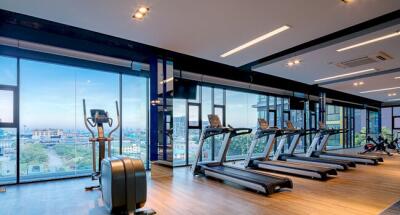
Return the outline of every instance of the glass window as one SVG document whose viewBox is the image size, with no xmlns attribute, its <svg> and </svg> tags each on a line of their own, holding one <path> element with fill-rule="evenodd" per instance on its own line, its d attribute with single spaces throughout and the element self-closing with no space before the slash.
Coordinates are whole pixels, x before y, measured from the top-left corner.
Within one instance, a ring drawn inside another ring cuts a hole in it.
<svg viewBox="0 0 400 215">
<path fill-rule="evenodd" d="M 9 85 L 16 86 L 17 84 L 17 59 L 15 58 L 0 56 L 0 85 Z"/>
<path fill-rule="evenodd" d="M 343 129 L 343 109 L 341 106 L 327 105 L 327 113 L 326 126 L 329 128 L 339 129 Z M 343 134 L 341 133 L 331 136 L 328 141 L 327 148 L 328 150 L 331 149 L 343 148 Z"/>
<path fill-rule="evenodd" d="M 192 164 L 195 158 L 196 153 L 198 150 L 198 143 L 200 136 L 200 129 L 189 129 L 188 132 L 188 137 L 189 155 L 189 164 Z M 207 161 L 208 159 L 208 157 L 212 155 L 206 153 L 210 151 L 207 147 L 204 147 L 202 153 L 203 153 L 202 155 Z M 206 145 L 210 146 L 209 144 Z"/>
<path fill-rule="evenodd" d="M 122 108 L 123 112 L 122 117 L 123 124 L 122 125 L 122 153 L 127 156 L 138 159 L 141 159 L 146 165 L 147 157 L 148 135 L 147 131 L 148 107 L 148 97 L 147 93 L 148 79 L 141 77 L 125 75 L 122 75 Z"/>
<path fill-rule="evenodd" d="M 187 127 L 186 104 L 186 100 L 184 99 L 173 99 L 173 152 L 174 156 L 173 159 L 174 165 L 185 165 L 186 163 L 186 137 Z"/>
<path fill-rule="evenodd" d="M 224 105 L 224 89 L 216 88 L 214 88 L 214 105 Z"/>
<path fill-rule="evenodd" d="M 201 86 L 202 92 L 202 101 L 201 105 L 202 115 L 202 126 L 203 128 L 209 125 L 208 119 L 208 115 L 211 114 L 212 114 L 212 103 L 211 98 L 212 88 L 203 86 L 202 88 Z"/>
<path fill-rule="evenodd" d="M 389 108 L 383 108 L 382 107 L 381 112 L 382 134 L 386 139 L 392 139 L 392 109 L 391 107 Z"/>
<path fill-rule="evenodd" d="M 88 113 L 92 109 L 103 109 L 108 112 L 110 117 L 114 119 L 112 127 L 104 125 L 106 136 L 116 125 L 116 106 L 115 101 L 119 101 L 120 93 L 120 88 L 119 84 L 120 78 L 119 74 L 95 70 L 28 60 L 20 60 L 21 83 L 20 88 L 20 124 L 21 128 L 20 143 L 21 154 L 20 165 L 21 182 L 89 174 L 92 170 L 92 159 L 91 144 L 88 140 L 90 136 L 84 125 L 82 100 L 85 99 Z M 147 96 L 147 79 L 145 78 L 123 75 L 122 81 L 124 85 L 122 89 L 123 104 L 118 104 L 124 108 L 122 113 L 123 154 L 146 160 L 147 154 L 147 111 L 148 107 Z M 119 154 L 120 144 L 120 130 L 113 132 L 112 154 Z"/>
<path fill-rule="evenodd" d="M 189 126 L 191 126 L 195 127 L 200 125 L 199 118 L 199 111 L 200 113 L 199 106 L 197 105 L 189 105 Z"/>
<path fill-rule="evenodd" d="M 16 183 L 16 139 L 16 128 L 0 128 L 0 184 Z"/>
<path fill-rule="evenodd" d="M 272 96 L 268 96 L 269 98 L 269 109 L 272 110 L 276 109 L 276 97 Z"/>
<path fill-rule="evenodd" d="M 254 94 L 227 90 L 226 93 L 226 123 L 231 125 L 234 127 L 240 127 L 251 128 L 255 129 L 257 126 L 258 110 L 257 112 L 258 95 Z M 241 135 L 234 138 L 233 139 L 227 154 L 227 160 L 238 159 L 243 159 L 246 155 L 253 136 L 250 134 L 245 135 Z"/>
<path fill-rule="evenodd" d="M 366 110 L 364 109 L 355 109 L 354 121 L 355 139 L 355 146 L 360 146 L 364 144 L 365 144 L 366 134 Z"/>
<path fill-rule="evenodd" d="M 400 107 L 393 107 L 393 116 L 400 116 Z"/>
<path fill-rule="evenodd" d="M 0 90 L 0 123 L 13 123 L 14 119 L 14 96 L 13 91 L 4 90 Z"/>
</svg>

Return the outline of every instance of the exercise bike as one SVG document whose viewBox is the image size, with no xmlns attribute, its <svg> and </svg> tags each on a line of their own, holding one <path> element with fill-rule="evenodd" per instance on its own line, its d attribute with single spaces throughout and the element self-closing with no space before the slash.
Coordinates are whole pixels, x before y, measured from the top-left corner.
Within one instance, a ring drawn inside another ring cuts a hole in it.
<svg viewBox="0 0 400 215">
<path fill-rule="evenodd" d="M 107 124 L 111 129 L 114 121 L 105 110 L 95 109 L 90 110 L 90 117 L 87 117 L 85 99 L 83 99 L 83 104 L 84 122 L 91 135 L 89 140 L 92 144 L 92 153 L 93 159 L 91 180 L 98 180 L 100 184 L 86 187 L 85 190 L 90 191 L 96 189 L 101 190 L 104 204 L 107 210 L 112 214 L 120 212 L 126 214 L 155 214 L 155 211 L 143 208 L 147 198 L 147 189 L 146 172 L 143 163 L 140 159 L 134 159 L 122 156 L 111 157 L 111 149 L 112 135 L 120 126 L 120 119 L 118 102 L 115 101 L 117 118 L 117 125 L 110 131 L 106 138 L 104 131 L 104 124 Z M 97 137 L 92 129 L 92 128 L 97 128 Z M 107 143 L 107 157 L 105 157 L 106 143 Z M 98 150 L 96 150 L 96 143 L 98 143 Z M 98 160 L 95 152 L 98 151 Z"/>
<path fill-rule="evenodd" d="M 376 142 L 369 134 L 366 139 L 367 143 L 367 144 L 364 145 L 364 151 L 359 154 L 364 154 L 368 152 L 385 152 L 388 156 L 392 156 L 392 154 L 386 150 L 385 139 L 381 136 L 382 135 L 378 136 L 378 138 Z"/>
</svg>

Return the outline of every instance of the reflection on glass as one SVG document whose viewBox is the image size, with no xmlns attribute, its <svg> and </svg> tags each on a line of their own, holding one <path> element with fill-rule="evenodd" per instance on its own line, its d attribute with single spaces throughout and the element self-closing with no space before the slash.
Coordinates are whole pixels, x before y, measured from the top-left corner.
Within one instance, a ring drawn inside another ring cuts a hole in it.
<svg viewBox="0 0 400 215">
<path fill-rule="evenodd" d="M 13 105 L 14 98 L 13 91 L 1 90 L 0 91 L 0 123 L 13 123 L 14 111 L 14 103 Z"/>
<path fill-rule="evenodd" d="M 14 128 L 0 128 L 0 184 L 16 183 L 16 129 Z"/>
<path fill-rule="evenodd" d="M 16 86 L 17 84 L 17 59 L 15 58 L 10 57 L 0 56 L 0 85 L 9 85 Z"/>
</svg>

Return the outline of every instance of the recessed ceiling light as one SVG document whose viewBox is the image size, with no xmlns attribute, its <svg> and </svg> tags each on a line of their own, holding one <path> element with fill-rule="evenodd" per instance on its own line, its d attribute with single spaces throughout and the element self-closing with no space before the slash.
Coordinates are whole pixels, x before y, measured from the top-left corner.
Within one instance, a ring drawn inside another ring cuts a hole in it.
<svg viewBox="0 0 400 215">
<path fill-rule="evenodd" d="M 389 88 L 385 88 L 372 90 L 359 92 L 363 94 L 365 93 L 369 93 L 376 92 L 385 91 L 397 89 L 400 89 L 400 87 L 393 87 Z"/>
<path fill-rule="evenodd" d="M 299 64 L 300 62 L 300 60 L 294 60 L 294 64 Z"/>
<path fill-rule="evenodd" d="M 139 19 L 143 18 L 145 16 L 141 13 L 139 12 L 136 12 L 134 16 L 134 18 Z"/>
<path fill-rule="evenodd" d="M 264 40 L 282 32 L 289 29 L 290 27 L 286 25 L 285 25 L 281 27 L 263 35 L 252 40 L 233 49 L 219 56 L 223 58 L 226 57 L 242 50 L 251 46 Z"/>
<path fill-rule="evenodd" d="M 398 95 L 395 93 L 389 93 L 388 95 L 389 97 Z"/>
<path fill-rule="evenodd" d="M 383 36 L 369 40 L 359 43 L 343 48 L 336 50 L 338 52 L 346 51 L 347 50 L 358 47 L 366 45 L 372 43 L 387 39 L 398 36 L 400 36 L 400 31 L 396 31 L 398 32 L 393 33 Z"/>
<path fill-rule="evenodd" d="M 136 10 L 133 15 L 132 17 L 137 20 L 142 20 L 148 13 L 150 9 L 149 8 L 149 7 L 142 6 L 137 9 Z"/>
<path fill-rule="evenodd" d="M 294 64 L 294 63 L 290 61 L 290 62 L 287 63 L 288 66 L 293 66 Z"/>
<path fill-rule="evenodd" d="M 149 8 L 143 6 L 139 8 L 138 11 L 139 12 L 143 14 L 146 14 L 149 10 Z"/>
<path fill-rule="evenodd" d="M 365 82 L 361 81 L 360 80 L 359 85 L 364 85 L 364 83 Z"/>
<path fill-rule="evenodd" d="M 369 68 L 371 69 L 367 69 L 354 72 L 347 73 L 339 75 L 328 77 L 320 79 L 314 80 L 314 82 L 317 82 L 329 80 L 338 78 L 345 77 L 358 74 L 364 73 L 372 71 L 374 71 L 377 69 L 373 68 Z"/>
</svg>

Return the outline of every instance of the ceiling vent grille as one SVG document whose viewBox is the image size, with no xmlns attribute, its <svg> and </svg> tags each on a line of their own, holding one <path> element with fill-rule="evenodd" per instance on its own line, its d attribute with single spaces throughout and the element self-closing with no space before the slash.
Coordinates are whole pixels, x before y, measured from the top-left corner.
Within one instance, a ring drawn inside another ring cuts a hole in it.
<svg viewBox="0 0 400 215">
<path fill-rule="evenodd" d="M 371 55 L 355 59 L 344 61 L 336 64 L 338 67 L 343 68 L 349 68 L 356 67 L 372 63 L 380 62 L 390 60 L 394 58 L 382 51 L 375 54 Z"/>
</svg>

